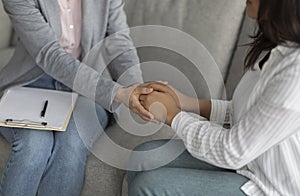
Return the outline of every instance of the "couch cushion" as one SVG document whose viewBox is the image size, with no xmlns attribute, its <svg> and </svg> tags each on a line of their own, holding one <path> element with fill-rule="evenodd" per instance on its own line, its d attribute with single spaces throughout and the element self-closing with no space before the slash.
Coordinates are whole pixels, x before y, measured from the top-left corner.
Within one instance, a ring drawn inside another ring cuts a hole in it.
<svg viewBox="0 0 300 196">
<path fill-rule="evenodd" d="M 237 39 L 245 10 L 245 1 L 235 0 L 226 1 L 222 0 L 142 0 L 126 0 L 126 7 L 128 22 L 130 26 L 147 25 L 162 25 L 179 29 L 187 33 L 195 38 L 203 44 L 213 56 L 224 78 L 236 46 Z M 210 73 L 206 76 L 205 80 L 189 60 L 171 51 L 149 47 L 139 50 L 140 57 L 142 61 L 161 61 L 170 64 L 175 67 L 189 79 L 198 94 L 202 97 L 210 97 L 206 83 L 209 77 L 214 81 L 217 73 Z M 162 76 L 161 72 L 156 69 L 143 68 L 145 71 L 145 78 L 148 80 L 155 79 L 170 80 L 174 80 L 174 75 Z M 212 69 L 212 65 L 203 63 L 203 69 L 207 70 Z M 201 55 L 201 51 L 193 51 L 192 46 L 189 52 Z M 176 82 L 176 86 L 180 88 L 180 82 Z M 185 91 L 186 86 L 182 86 L 181 90 Z M 161 38 L 161 34 L 157 34 L 157 39 Z M 174 39 L 174 43 L 181 40 Z M 220 85 L 218 90 L 222 90 Z"/>
<path fill-rule="evenodd" d="M 0 22 L 1 26 L 0 31 L 0 49 L 10 46 L 9 45 L 11 37 L 12 29 L 10 21 L 7 15 L 4 10 L 2 3 L 2 1 L 0 1 Z"/>
</svg>

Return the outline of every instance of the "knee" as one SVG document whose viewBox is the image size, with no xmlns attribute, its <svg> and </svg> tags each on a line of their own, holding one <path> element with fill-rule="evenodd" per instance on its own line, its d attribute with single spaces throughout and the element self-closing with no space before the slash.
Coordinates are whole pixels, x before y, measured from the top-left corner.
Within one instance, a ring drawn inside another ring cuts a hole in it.
<svg viewBox="0 0 300 196">
<path fill-rule="evenodd" d="M 129 196 L 146 195 L 145 193 L 148 189 L 149 184 L 147 183 L 148 181 L 148 176 L 143 173 L 145 172 L 139 172 L 135 178 L 128 182 L 128 194 Z M 148 193 L 147 195 L 149 195 Z"/>
<path fill-rule="evenodd" d="M 51 154 L 53 146 L 53 136 L 51 132 L 37 131 L 29 130 L 21 130 L 24 131 L 23 133 L 15 133 L 15 139 L 12 143 L 12 156 L 16 157 L 22 164 L 28 166 L 26 167 L 30 167 L 32 166 L 34 168 L 41 164 L 46 164 Z"/>
<path fill-rule="evenodd" d="M 155 195 L 159 195 L 158 192 L 163 193 L 160 191 L 160 186 L 164 186 L 164 185 L 160 183 L 155 183 L 158 182 L 158 177 L 156 174 L 155 170 L 152 171 L 144 172 L 138 172 L 138 173 L 135 178 L 128 182 L 128 195 L 130 196 L 149 195 L 147 196 Z"/>
<path fill-rule="evenodd" d="M 158 168 L 168 163 L 168 159 L 165 159 L 165 157 L 166 149 L 160 147 L 164 145 L 165 143 L 169 141 L 170 140 L 155 140 L 157 141 L 152 141 L 144 143 L 136 147 L 131 154 L 128 166 L 128 169 L 134 171 L 143 171 Z"/>
<path fill-rule="evenodd" d="M 87 146 L 84 141 L 83 141 L 79 135 L 69 135 L 69 137 L 65 137 L 65 140 L 61 140 L 62 138 L 58 141 L 56 141 L 61 148 L 61 149 L 65 149 L 64 150 L 67 156 L 73 156 L 75 157 L 83 154 L 87 154 L 89 151 L 89 150 Z"/>
<path fill-rule="evenodd" d="M 77 165 L 85 162 L 90 152 L 87 146 L 81 138 L 76 132 L 78 132 L 75 130 L 69 130 L 68 129 L 69 133 L 65 132 L 59 133 L 57 133 L 55 143 L 56 148 L 54 153 L 62 159 L 64 160 L 65 164 L 70 165 Z"/>
</svg>

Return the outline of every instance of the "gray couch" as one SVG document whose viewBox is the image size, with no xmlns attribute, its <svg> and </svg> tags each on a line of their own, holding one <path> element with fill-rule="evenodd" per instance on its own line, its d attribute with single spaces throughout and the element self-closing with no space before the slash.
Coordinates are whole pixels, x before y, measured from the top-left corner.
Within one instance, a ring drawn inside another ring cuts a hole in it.
<svg viewBox="0 0 300 196">
<path fill-rule="evenodd" d="M 246 53 L 246 47 L 238 46 L 249 42 L 248 36 L 252 31 L 253 22 L 245 18 L 245 2 L 240 0 L 142 0 L 126 0 L 126 10 L 128 18 L 128 22 L 131 27 L 142 25 L 161 25 L 175 28 L 187 33 L 195 38 L 205 46 L 211 54 L 215 60 L 225 83 L 227 97 L 229 100 L 236 85 L 243 73 L 243 58 Z M 111 149 L 106 146 L 107 137 L 116 144 L 127 149 L 132 149 L 143 142 L 162 138 L 171 138 L 175 134 L 166 126 L 164 126 L 154 133 L 147 136 L 141 136 L 135 135 L 119 124 L 127 125 L 128 118 L 122 118 L 128 115 L 121 112 L 118 122 L 108 128 L 104 137 L 101 137 L 97 143 L 101 144 L 109 156 L 109 160 L 112 160 L 117 164 L 112 166 L 109 161 L 101 159 L 101 156 L 91 155 L 88 160 L 84 187 L 82 195 L 92 195 L 109 196 L 126 194 L 126 171 L 115 167 L 126 158 L 119 154 L 109 154 Z M 161 48 L 153 46 L 143 47 L 138 49 L 141 62 L 149 62 L 141 64 L 145 80 L 165 80 L 188 94 L 186 83 L 191 84 L 199 97 L 206 98 L 224 98 L 224 89 L 221 81 L 216 78 L 213 66 L 204 63 L 202 67 L 204 72 L 199 72 L 190 60 L 177 53 L 166 48 Z M 2 5 L 0 5 L 0 68 L 7 63 L 9 59 L 13 54 L 16 37 L 11 27 L 9 20 L 3 10 Z M 7 159 L 10 151 L 10 146 L 0 135 L 0 174 L 2 174 Z M 166 63 L 174 67 L 175 72 L 167 73 L 165 69 L 158 62 Z M 187 47 L 189 55 L 201 55 L 199 51 L 189 50 L 189 46 L 182 42 L 182 47 Z M 208 88 L 207 80 L 216 81 L 214 90 Z M 141 35 L 135 35 L 133 40 L 138 41 L 140 36 L 146 36 L 141 33 Z M 159 34 L 150 36 L 155 36 L 159 39 L 162 35 Z M 133 115 L 135 120 L 142 123 L 137 117 Z M 181 42 L 174 37 L 174 43 Z M 148 131 L 141 128 L 140 132 Z M 200 74 L 205 72 L 205 76 Z M 187 82 L 182 81 L 187 78 Z"/>
</svg>

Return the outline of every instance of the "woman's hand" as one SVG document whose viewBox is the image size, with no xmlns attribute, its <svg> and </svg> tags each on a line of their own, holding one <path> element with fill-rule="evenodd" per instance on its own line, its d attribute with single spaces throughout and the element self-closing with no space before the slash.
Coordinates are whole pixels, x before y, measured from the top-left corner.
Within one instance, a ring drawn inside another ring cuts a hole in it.
<svg viewBox="0 0 300 196">
<path fill-rule="evenodd" d="M 182 93 L 173 87 L 169 85 L 163 85 L 160 83 L 152 83 L 147 86 L 155 91 L 167 93 L 171 95 L 175 101 L 178 108 L 179 108 L 184 111 L 189 111 L 194 112 L 199 110 L 198 99 L 190 97 L 187 96 Z"/>
<path fill-rule="evenodd" d="M 147 95 L 141 95 L 140 97 L 140 101 L 144 108 L 151 112 L 154 116 L 155 119 L 161 122 L 163 122 L 169 125 L 170 126 L 172 122 L 174 117 L 180 112 L 180 110 L 177 106 L 175 99 L 168 93 L 153 91 L 153 92 Z"/>
<path fill-rule="evenodd" d="M 115 101 L 125 104 L 132 111 L 140 116 L 143 120 L 156 122 L 153 115 L 146 109 L 141 104 L 139 99 L 141 95 L 147 95 L 153 92 L 153 88 L 149 87 L 152 83 L 157 83 L 163 86 L 168 84 L 166 82 L 162 82 L 158 81 L 159 82 L 150 82 L 142 84 L 135 84 L 125 88 L 121 88 L 117 93 L 116 96 Z"/>
<path fill-rule="evenodd" d="M 147 86 L 155 91 L 166 93 L 167 93 L 172 96 L 177 106 L 177 107 L 181 108 L 181 104 L 180 104 L 182 100 L 186 98 L 187 97 L 180 92 L 174 88 L 169 85 L 164 85 L 160 83 L 156 82 L 158 83 L 151 83 Z"/>
<path fill-rule="evenodd" d="M 209 100 L 199 99 L 191 97 L 189 97 L 180 92 L 171 86 L 169 85 L 159 83 L 155 82 L 157 83 L 152 83 L 147 86 L 152 89 L 154 90 L 152 91 L 157 91 L 167 93 L 172 96 L 175 102 L 177 107 L 181 109 L 183 111 L 192 112 L 196 114 L 200 115 L 208 119 L 210 119 L 211 109 L 211 101 Z"/>
</svg>

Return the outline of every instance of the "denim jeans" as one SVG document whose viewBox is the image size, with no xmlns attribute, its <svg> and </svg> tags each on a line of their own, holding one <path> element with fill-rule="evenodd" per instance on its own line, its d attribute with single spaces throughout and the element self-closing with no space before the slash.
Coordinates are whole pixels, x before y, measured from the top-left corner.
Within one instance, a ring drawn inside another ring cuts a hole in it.
<svg viewBox="0 0 300 196">
<path fill-rule="evenodd" d="M 246 195 L 239 188 L 248 181 L 248 179 L 234 172 L 236 171 L 223 169 L 209 164 L 192 157 L 187 151 L 185 151 L 173 161 L 167 165 L 158 169 L 147 171 L 138 172 L 134 171 L 128 171 L 128 186 L 129 196 L 184 196 L 242 196 Z M 145 151 L 156 148 L 165 144 L 169 140 L 159 140 L 157 141 L 148 142 L 137 147 L 135 150 L 140 151 Z M 182 141 L 178 140 L 178 144 Z M 151 160 L 154 157 L 150 157 Z"/>
<path fill-rule="evenodd" d="M 108 123 L 108 117 L 107 113 L 102 107 L 83 97 L 79 96 L 66 132 L 43 131 L 37 130 L 14 128 L 8 128 L 0 127 L 0 133 L 10 142 L 12 149 L 11 154 L 3 174 L 0 189 L 0 196 L 33 196 L 37 195 L 46 196 L 73 196 L 80 195 L 83 184 L 86 162 L 87 158 L 90 153 L 89 148 L 94 140 L 101 134 Z M 69 88 L 51 78 L 50 76 L 44 75 L 43 77 L 34 82 L 29 85 L 31 87 L 69 91 Z M 92 109 L 96 107 L 96 111 L 100 124 L 104 129 L 100 129 L 93 125 L 89 125 L 88 119 L 89 115 L 89 107 Z M 84 133 L 84 137 L 89 138 L 83 141 L 77 128 L 78 127 L 73 113 L 76 112 L 76 116 L 82 122 L 87 122 L 79 125 L 85 128 Z"/>
</svg>

